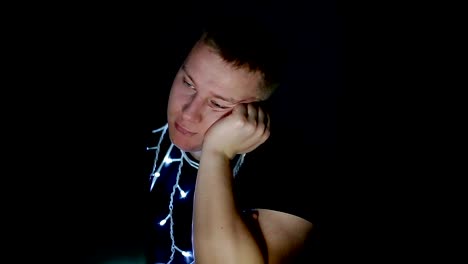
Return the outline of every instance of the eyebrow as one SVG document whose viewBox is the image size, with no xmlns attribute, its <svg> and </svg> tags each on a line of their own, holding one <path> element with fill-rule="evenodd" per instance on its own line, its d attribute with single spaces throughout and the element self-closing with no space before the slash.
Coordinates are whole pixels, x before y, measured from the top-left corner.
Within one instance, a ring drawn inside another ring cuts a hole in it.
<svg viewBox="0 0 468 264">
<path fill-rule="evenodd" d="M 214 97 L 233 104 L 236 104 L 243 101 L 244 100 L 239 101 L 232 98 L 226 98 L 220 95 L 213 93 L 212 93 Z M 191 81 L 197 86 L 195 81 L 188 72 L 184 63 L 181 68 Z"/>
</svg>

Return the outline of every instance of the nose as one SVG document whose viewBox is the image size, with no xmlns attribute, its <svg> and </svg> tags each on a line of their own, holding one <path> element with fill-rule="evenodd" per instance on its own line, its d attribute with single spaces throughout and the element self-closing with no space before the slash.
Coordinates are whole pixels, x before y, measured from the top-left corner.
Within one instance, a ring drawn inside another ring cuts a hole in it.
<svg viewBox="0 0 468 264">
<path fill-rule="evenodd" d="M 203 104 L 201 100 L 196 95 L 190 99 L 182 108 L 183 118 L 185 120 L 193 122 L 199 122 L 202 120 L 202 116 L 201 112 Z"/>
</svg>

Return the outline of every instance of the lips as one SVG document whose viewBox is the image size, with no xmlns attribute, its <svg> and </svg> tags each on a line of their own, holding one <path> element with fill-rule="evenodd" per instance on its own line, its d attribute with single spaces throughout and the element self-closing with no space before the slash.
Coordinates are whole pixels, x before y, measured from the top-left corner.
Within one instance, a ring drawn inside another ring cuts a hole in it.
<svg viewBox="0 0 468 264">
<path fill-rule="evenodd" d="M 194 133 L 186 129 L 180 125 L 176 122 L 174 124 L 177 131 L 184 135 L 190 136 L 195 134 L 197 133 Z"/>
</svg>

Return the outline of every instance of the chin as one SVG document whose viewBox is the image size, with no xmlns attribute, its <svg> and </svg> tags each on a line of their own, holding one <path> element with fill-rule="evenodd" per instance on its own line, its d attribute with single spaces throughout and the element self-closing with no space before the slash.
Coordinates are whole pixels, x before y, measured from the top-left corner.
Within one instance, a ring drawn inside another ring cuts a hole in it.
<svg viewBox="0 0 468 264">
<path fill-rule="evenodd" d="M 202 150 L 200 144 L 195 144 L 186 138 L 177 134 L 178 133 L 171 133 L 171 131 L 169 131 L 170 138 L 172 143 L 180 149 L 186 152 L 194 152 Z"/>
<path fill-rule="evenodd" d="M 201 151 L 201 148 L 197 146 L 191 145 L 183 142 L 179 142 L 176 140 L 172 142 L 174 143 L 174 145 L 185 152 L 196 152 Z"/>
</svg>

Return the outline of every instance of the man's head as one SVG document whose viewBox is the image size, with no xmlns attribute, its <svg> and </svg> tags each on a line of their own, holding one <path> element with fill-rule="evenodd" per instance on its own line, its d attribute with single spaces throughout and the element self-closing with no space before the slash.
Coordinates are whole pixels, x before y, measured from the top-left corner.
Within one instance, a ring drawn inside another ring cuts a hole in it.
<svg viewBox="0 0 468 264">
<path fill-rule="evenodd" d="M 174 144 L 185 151 L 192 152 L 200 151 L 206 131 L 219 119 L 229 114 L 237 104 L 244 104 L 266 100 L 279 85 L 284 59 L 284 52 L 277 44 L 277 40 L 263 27 L 255 21 L 244 17 L 234 18 L 224 18 L 209 21 L 200 39 L 196 42 L 177 73 L 173 82 L 169 98 L 167 115 L 169 127 L 169 134 Z"/>
</svg>

